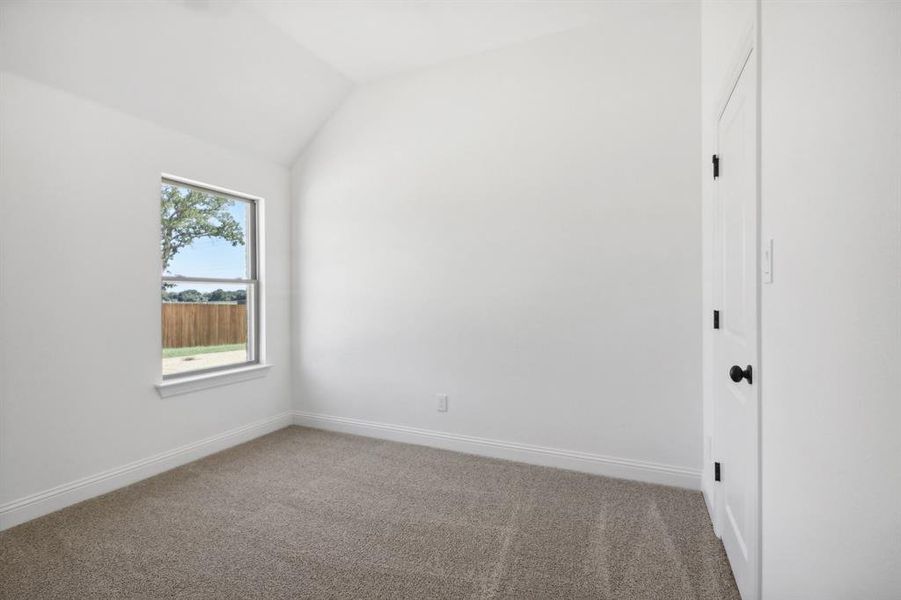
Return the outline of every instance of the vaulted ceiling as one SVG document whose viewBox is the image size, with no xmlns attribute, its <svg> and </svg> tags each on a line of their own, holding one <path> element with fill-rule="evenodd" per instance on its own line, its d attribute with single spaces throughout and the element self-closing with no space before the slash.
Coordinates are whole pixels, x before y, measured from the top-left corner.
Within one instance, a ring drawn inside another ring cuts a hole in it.
<svg viewBox="0 0 901 600">
<path fill-rule="evenodd" d="M 312 135 L 352 88 L 351 81 L 264 19 L 234 3 L 94 1 L 66 1 L 3 2 L 0 15 L 0 67 L 176 130 L 283 164 L 292 162 Z"/>
<path fill-rule="evenodd" d="M 268 0 L 248 0 L 248 6 L 287 33 L 298 42 L 356 82 L 366 82 L 409 70 L 590 24 L 609 12 L 615 1 L 589 0 L 512 0 L 387 0 L 308 2 Z"/>
<path fill-rule="evenodd" d="M 290 164 L 356 84 L 592 23 L 611 7 L 611 3 L 559 1 L 391 1 L 159 0 L 142 2 L 6 0 L 0 5 L 0 68 L 79 95 L 179 131 L 282 164 Z"/>
</svg>

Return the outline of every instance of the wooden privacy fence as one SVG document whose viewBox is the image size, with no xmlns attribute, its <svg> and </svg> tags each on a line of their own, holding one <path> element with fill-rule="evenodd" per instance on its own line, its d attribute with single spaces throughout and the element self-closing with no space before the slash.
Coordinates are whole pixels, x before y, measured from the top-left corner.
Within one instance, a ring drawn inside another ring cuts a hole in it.
<svg viewBox="0 0 901 600">
<path fill-rule="evenodd" d="M 174 348 L 245 343 L 247 336 L 247 304 L 207 303 L 162 303 L 162 335 L 164 348 Z"/>
</svg>

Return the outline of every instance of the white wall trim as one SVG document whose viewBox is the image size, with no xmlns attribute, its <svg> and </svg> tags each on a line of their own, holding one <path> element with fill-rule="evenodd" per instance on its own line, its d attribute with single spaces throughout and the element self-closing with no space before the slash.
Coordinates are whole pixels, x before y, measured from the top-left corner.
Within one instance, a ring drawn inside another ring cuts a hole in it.
<svg viewBox="0 0 901 600">
<path fill-rule="evenodd" d="M 139 481 L 293 424 L 439 448 L 478 455 L 620 478 L 699 490 L 701 486 L 701 470 L 575 451 L 503 441 L 412 427 L 299 411 L 293 411 L 273 416 L 140 460 L 0 505 L 0 531 Z"/>
<path fill-rule="evenodd" d="M 269 433 L 291 425 L 293 421 L 293 413 L 285 412 L 280 414 L 238 427 L 168 451 L 34 494 L 0 505 L 0 531 L 77 503 L 106 493 Z"/>
<path fill-rule="evenodd" d="M 250 380 L 266 376 L 271 366 L 270 364 L 252 364 L 231 369 L 181 377 L 173 379 L 164 380 L 155 386 L 159 395 L 163 398 L 174 396 Z"/>
<path fill-rule="evenodd" d="M 295 424 L 304 426 L 439 448 L 472 454 L 613 477 L 701 490 L 701 470 L 601 455 L 577 451 L 545 447 L 490 439 L 418 428 L 301 411 L 295 411 Z"/>
</svg>

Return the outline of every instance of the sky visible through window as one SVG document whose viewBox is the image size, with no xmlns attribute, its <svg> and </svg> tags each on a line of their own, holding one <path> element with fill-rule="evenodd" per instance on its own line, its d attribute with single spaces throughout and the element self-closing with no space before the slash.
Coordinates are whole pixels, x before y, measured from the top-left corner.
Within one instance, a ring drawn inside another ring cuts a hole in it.
<svg viewBox="0 0 901 600">
<path fill-rule="evenodd" d="M 233 201 L 227 210 L 240 225 L 245 237 L 245 244 L 236 246 L 220 238 L 204 238 L 196 240 L 189 246 L 184 248 L 174 256 L 165 274 L 192 277 L 231 278 L 245 278 L 250 276 L 247 272 L 248 241 L 247 236 L 248 204 L 240 201 Z M 175 293 L 188 289 L 198 289 L 198 284 L 176 284 L 168 290 Z"/>
</svg>

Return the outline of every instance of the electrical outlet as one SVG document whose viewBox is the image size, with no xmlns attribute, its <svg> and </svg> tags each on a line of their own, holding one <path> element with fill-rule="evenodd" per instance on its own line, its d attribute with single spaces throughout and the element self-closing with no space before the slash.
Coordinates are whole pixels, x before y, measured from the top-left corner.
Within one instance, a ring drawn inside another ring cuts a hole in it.
<svg viewBox="0 0 901 600">
<path fill-rule="evenodd" d="M 438 412 L 447 412 L 448 408 L 448 394 L 437 394 L 437 408 Z"/>
</svg>

